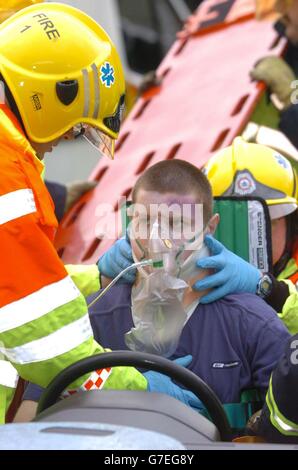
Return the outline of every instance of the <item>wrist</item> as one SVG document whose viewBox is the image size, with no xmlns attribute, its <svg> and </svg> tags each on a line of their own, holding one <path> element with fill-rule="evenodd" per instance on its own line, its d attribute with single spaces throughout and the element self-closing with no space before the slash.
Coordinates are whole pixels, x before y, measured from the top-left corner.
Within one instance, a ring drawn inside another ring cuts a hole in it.
<svg viewBox="0 0 298 470">
<path fill-rule="evenodd" d="M 256 290 L 256 294 L 264 300 L 269 297 L 272 291 L 273 285 L 273 280 L 270 274 L 268 273 L 263 273 L 260 278 L 258 282 Z"/>
<path fill-rule="evenodd" d="M 272 280 L 272 288 L 270 293 L 265 299 L 266 303 L 272 307 L 276 312 L 281 313 L 282 313 L 284 305 L 289 297 L 290 296 L 290 292 L 289 287 L 287 283 L 281 280 L 279 282 L 278 280 L 274 278 L 274 276 L 270 274 L 270 276 Z"/>
<path fill-rule="evenodd" d="M 102 276 L 100 272 L 99 271 L 100 284 L 100 288 L 102 289 L 108 286 L 112 280 L 112 279 L 107 277 L 103 275 Z"/>
</svg>

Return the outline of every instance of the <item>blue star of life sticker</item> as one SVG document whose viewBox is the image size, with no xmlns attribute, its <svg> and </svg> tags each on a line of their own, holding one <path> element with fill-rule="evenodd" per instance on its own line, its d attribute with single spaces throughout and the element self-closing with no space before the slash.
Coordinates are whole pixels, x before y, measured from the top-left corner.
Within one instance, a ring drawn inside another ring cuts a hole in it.
<svg viewBox="0 0 298 470">
<path fill-rule="evenodd" d="M 101 75 L 100 74 L 100 79 L 103 85 L 109 88 L 110 88 L 113 83 L 115 82 L 114 69 L 109 62 L 105 62 L 101 67 L 100 69 Z"/>
<path fill-rule="evenodd" d="M 276 158 L 278 164 L 286 169 L 287 169 L 287 165 L 288 166 L 286 161 L 283 156 L 279 154 L 275 154 L 275 158 Z"/>
</svg>

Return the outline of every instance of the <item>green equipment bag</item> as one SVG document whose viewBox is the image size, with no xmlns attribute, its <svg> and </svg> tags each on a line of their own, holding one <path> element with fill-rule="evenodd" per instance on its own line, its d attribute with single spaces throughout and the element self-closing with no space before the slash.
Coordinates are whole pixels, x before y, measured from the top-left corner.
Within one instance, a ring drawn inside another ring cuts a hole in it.
<svg viewBox="0 0 298 470">
<path fill-rule="evenodd" d="M 225 247 L 264 272 L 272 272 L 271 224 L 268 207 L 263 199 L 259 198 L 254 198 L 247 196 L 241 197 L 214 197 L 214 213 L 220 214 L 220 222 L 215 234 L 215 238 L 221 242 Z"/>
<path fill-rule="evenodd" d="M 263 405 L 263 400 L 261 396 L 257 390 L 253 389 L 249 389 L 242 392 L 239 403 L 232 403 L 224 404 L 223 407 L 227 416 L 230 425 L 235 435 L 241 434 L 241 433 L 245 428 L 248 421 L 253 414 L 258 411 L 262 409 Z M 210 420 L 210 417 L 207 411 L 204 411 L 200 413 Z"/>
</svg>

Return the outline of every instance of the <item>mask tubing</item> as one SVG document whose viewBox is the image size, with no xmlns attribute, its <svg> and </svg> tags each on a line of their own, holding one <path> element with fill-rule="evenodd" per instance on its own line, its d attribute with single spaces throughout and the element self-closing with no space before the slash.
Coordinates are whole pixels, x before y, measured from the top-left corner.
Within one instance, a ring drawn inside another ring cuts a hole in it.
<svg viewBox="0 0 298 470">
<path fill-rule="evenodd" d="M 136 268 L 153 264 L 153 260 L 149 259 L 151 260 L 146 260 L 139 262 L 137 262 L 129 266 L 123 270 L 112 280 L 108 286 L 101 291 L 95 299 L 94 299 L 88 304 L 88 308 L 89 308 L 95 304 L 101 298 L 113 287 L 122 276 L 131 270 Z"/>
</svg>

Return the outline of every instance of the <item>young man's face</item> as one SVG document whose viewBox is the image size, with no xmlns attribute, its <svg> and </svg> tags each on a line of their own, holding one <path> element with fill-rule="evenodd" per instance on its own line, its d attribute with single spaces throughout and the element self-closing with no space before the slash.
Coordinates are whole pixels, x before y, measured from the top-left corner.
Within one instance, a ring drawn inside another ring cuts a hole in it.
<svg viewBox="0 0 298 470">
<path fill-rule="evenodd" d="M 132 249 L 135 257 L 138 261 L 153 256 L 153 249 L 176 252 L 182 247 L 192 248 L 189 242 L 193 237 L 197 237 L 196 246 L 202 246 L 204 234 L 203 207 L 198 201 L 198 197 L 192 192 L 181 195 L 177 193 L 161 193 L 154 191 L 148 191 L 140 188 L 137 194 L 137 198 L 133 207 L 130 235 Z M 193 252 L 187 249 L 183 251 L 182 260 L 185 259 Z"/>
</svg>

